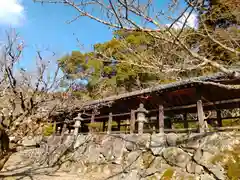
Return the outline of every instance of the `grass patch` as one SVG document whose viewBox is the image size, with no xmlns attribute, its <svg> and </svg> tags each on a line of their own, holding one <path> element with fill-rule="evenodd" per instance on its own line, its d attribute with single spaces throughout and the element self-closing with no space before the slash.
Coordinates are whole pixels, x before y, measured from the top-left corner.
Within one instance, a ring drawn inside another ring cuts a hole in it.
<svg viewBox="0 0 240 180">
<path fill-rule="evenodd" d="M 147 177 L 147 180 L 158 180 L 158 178 L 154 175 Z"/>
<path fill-rule="evenodd" d="M 91 122 L 93 123 L 89 122 L 91 123 L 86 123 L 86 124 L 89 128 L 102 131 L 103 127 L 103 122 Z M 129 131 L 129 127 L 128 123 L 126 121 L 122 121 L 120 124 L 120 131 Z M 118 123 L 115 121 L 114 120 L 111 124 L 112 128 L 112 130 L 114 130 L 118 129 Z M 105 131 L 107 130 L 108 122 L 106 122 L 105 125 Z M 126 126 L 127 124 L 128 126 Z"/>
<path fill-rule="evenodd" d="M 173 127 L 176 129 L 183 129 L 184 127 L 184 123 L 183 122 L 181 123 L 177 123 L 173 122 Z M 188 127 L 191 128 L 198 128 L 198 126 L 197 122 L 188 122 Z"/>
<path fill-rule="evenodd" d="M 222 122 L 223 127 L 236 126 L 240 125 L 240 119 L 223 119 Z"/>
</svg>

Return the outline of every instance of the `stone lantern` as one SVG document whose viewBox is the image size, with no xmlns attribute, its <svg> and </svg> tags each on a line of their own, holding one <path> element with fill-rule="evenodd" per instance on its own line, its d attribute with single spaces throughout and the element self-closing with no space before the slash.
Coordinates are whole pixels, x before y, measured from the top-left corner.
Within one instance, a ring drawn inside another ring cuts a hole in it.
<svg viewBox="0 0 240 180">
<path fill-rule="evenodd" d="M 67 130 L 68 123 L 69 125 L 69 120 L 67 119 L 65 119 L 63 126 L 62 132 L 62 136 L 64 134 L 68 134 L 69 130 L 68 128 Z"/>
<path fill-rule="evenodd" d="M 74 136 L 77 136 L 79 131 L 79 129 L 81 126 L 81 121 L 84 119 L 81 117 L 81 113 L 79 113 L 77 117 L 74 118 L 75 122 L 74 127 L 75 128 L 74 131 Z"/>
<path fill-rule="evenodd" d="M 61 135 L 61 127 L 57 127 L 56 135 L 57 133 L 57 135 Z"/>
<path fill-rule="evenodd" d="M 144 124 L 145 123 L 147 122 L 146 115 L 148 112 L 144 107 L 144 105 L 142 103 L 138 106 L 140 107 L 136 110 L 137 116 L 137 120 L 136 120 L 138 123 L 138 134 L 143 134 L 143 130 Z"/>
</svg>

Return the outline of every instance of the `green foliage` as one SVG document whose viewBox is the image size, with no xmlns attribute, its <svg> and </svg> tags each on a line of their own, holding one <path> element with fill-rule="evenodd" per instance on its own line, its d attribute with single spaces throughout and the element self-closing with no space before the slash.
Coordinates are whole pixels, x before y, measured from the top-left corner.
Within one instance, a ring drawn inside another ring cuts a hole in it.
<svg viewBox="0 0 240 180">
<path fill-rule="evenodd" d="M 86 124 L 89 128 L 98 129 L 102 129 L 103 127 L 103 122 L 91 122 L 93 123 L 89 122 L 91 123 L 86 123 Z M 127 129 L 127 126 L 125 126 L 130 124 L 127 124 L 127 123 L 124 119 L 124 121 L 121 121 L 120 124 L 120 131 L 127 131 L 126 127 Z M 116 121 L 112 121 L 111 125 L 113 130 L 113 128 L 118 128 L 118 123 Z M 106 122 L 105 125 L 105 131 L 107 126 L 108 126 L 108 122 Z"/>
<path fill-rule="evenodd" d="M 85 124 L 89 127 L 98 128 L 102 128 L 103 126 L 103 122 L 92 122 Z M 115 121 L 113 121 L 112 124 L 112 126 L 117 126 L 117 122 Z M 107 124 L 106 123 L 106 125 L 107 125 Z"/>
<path fill-rule="evenodd" d="M 82 79 L 87 79 L 88 83 L 85 90 L 90 98 L 96 99 L 111 95 L 148 87 L 151 84 L 163 83 L 168 83 L 176 81 L 176 77 L 189 78 L 195 76 L 208 75 L 216 72 L 219 70 L 207 64 L 205 67 L 192 70 L 188 70 L 178 73 L 170 73 L 166 74 L 159 72 L 164 65 L 171 67 L 181 67 L 185 59 L 186 52 L 181 47 L 177 47 L 169 43 L 164 42 L 144 32 L 134 32 L 118 30 L 113 33 L 113 39 L 104 43 L 95 44 L 92 52 L 82 53 L 78 51 L 74 51 L 70 54 L 65 56 L 59 60 L 59 64 L 62 70 L 71 80 Z M 179 37 L 186 45 L 190 49 L 198 49 L 198 53 L 204 57 L 217 62 L 220 61 L 225 65 L 236 65 L 240 58 L 234 53 L 227 50 L 217 43 L 213 42 L 208 36 L 202 22 L 206 24 L 208 32 L 216 40 L 233 49 L 238 49 L 239 39 L 239 30 L 238 26 L 233 26 L 239 23 L 239 15 L 238 10 L 239 6 L 236 0 L 207 0 L 208 4 L 199 11 L 201 19 L 199 29 L 185 28 Z M 156 70 L 152 73 L 152 69 L 145 66 L 149 65 L 155 67 L 159 60 L 158 70 Z M 234 43 L 229 41 L 229 37 L 234 38 Z M 150 63 L 154 59 L 155 63 Z M 166 32 L 165 37 L 169 36 Z M 178 33 L 178 30 L 172 30 Z"/>
<path fill-rule="evenodd" d="M 91 122 L 93 123 L 88 123 L 87 126 L 93 128 L 98 128 L 99 129 L 103 127 L 103 123 L 101 122 Z"/>
<path fill-rule="evenodd" d="M 113 39 L 107 42 L 100 44 L 94 45 L 94 50 L 91 52 L 82 54 L 82 53 L 77 51 L 73 51 L 70 55 L 66 55 L 58 61 L 61 68 L 63 72 L 67 75 L 69 79 L 88 79 L 88 83 L 86 87 L 90 97 L 93 98 L 98 98 L 102 95 L 101 93 L 108 90 L 115 94 L 118 93 L 119 89 L 123 87 L 125 91 L 131 91 L 137 89 L 141 87 L 146 87 L 149 81 L 156 81 L 159 77 L 155 74 L 146 72 L 145 67 L 137 66 L 133 66 L 128 60 L 135 58 L 135 54 L 129 51 L 126 45 L 131 48 L 135 51 L 140 53 L 151 54 L 152 52 L 147 48 L 151 43 L 152 39 L 145 33 L 135 33 L 125 34 L 121 31 L 116 31 Z M 100 88 L 102 92 L 98 92 Z"/>
<path fill-rule="evenodd" d="M 205 9 L 201 11 L 201 19 L 200 23 L 199 30 L 202 34 L 207 35 L 205 28 L 206 27 L 208 32 L 214 39 L 228 47 L 235 49 L 238 47 L 239 42 L 239 33 L 237 33 L 239 24 L 240 23 L 239 18 L 240 18 L 239 13 L 240 7 L 236 0 L 207 0 L 208 4 Z M 239 60 L 239 56 L 234 53 L 227 50 L 220 45 L 214 42 L 209 38 L 207 38 L 201 35 L 195 35 L 194 39 L 198 40 L 198 43 L 200 43 L 200 53 L 203 54 L 210 55 L 207 53 L 211 52 L 211 59 L 216 61 L 220 61 L 227 65 L 231 65 L 236 64 Z M 230 41 L 229 37 L 231 37 L 232 42 Z M 237 43 L 232 43 L 233 41 Z M 204 26 L 205 23 L 205 27 Z"/>
<path fill-rule="evenodd" d="M 161 84 L 167 84 L 176 82 L 176 80 L 174 79 L 169 79 L 171 78 L 167 79 L 162 79 L 158 82 Z"/>
<path fill-rule="evenodd" d="M 183 129 L 184 128 L 184 124 L 182 121 L 181 123 L 179 122 L 177 123 L 173 123 L 173 127 L 176 129 Z M 197 128 L 198 126 L 196 122 L 188 122 L 188 127 L 191 128 Z"/>
<path fill-rule="evenodd" d="M 74 96 L 80 98 L 78 99 L 89 100 L 89 98 L 86 91 L 73 91 L 72 94 Z"/>
<path fill-rule="evenodd" d="M 237 19 L 239 15 L 237 11 L 239 10 L 239 2 L 238 4 L 236 0 L 208 0 L 206 2 L 208 1 L 208 4 L 204 10 L 203 8 L 201 13 L 204 19 L 205 17 L 207 26 L 212 28 L 221 27 L 225 28 L 231 26 L 231 25 L 239 23 L 238 19 Z"/>
<path fill-rule="evenodd" d="M 49 136 L 53 134 L 55 132 L 56 128 L 56 123 L 52 124 L 53 123 L 50 123 L 46 125 L 44 129 L 43 135 L 45 136 Z"/>
<path fill-rule="evenodd" d="M 236 126 L 240 125 L 240 119 L 223 119 L 222 122 L 223 127 Z"/>
</svg>

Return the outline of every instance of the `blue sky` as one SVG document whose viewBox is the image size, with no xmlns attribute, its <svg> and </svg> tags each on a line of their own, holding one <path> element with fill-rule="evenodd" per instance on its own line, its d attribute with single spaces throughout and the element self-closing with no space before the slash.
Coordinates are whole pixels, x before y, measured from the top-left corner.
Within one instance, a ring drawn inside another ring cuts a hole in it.
<svg viewBox="0 0 240 180">
<path fill-rule="evenodd" d="M 66 24 L 66 21 L 70 20 L 78 13 L 71 8 L 59 5 L 50 4 L 42 5 L 38 3 L 35 3 L 31 0 L 0 0 L 0 42 L 6 37 L 4 32 L 11 27 L 15 28 L 20 34 L 20 37 L 24 40 L 25 48 L 21 65 L 28 69 L 32 66 L 35 61 L 36 51 L 37 48 L 42 49 L 48 48 L 56 53 L 56 58 L 60 57 L 65 54 L 74 50 L 79 50 L 79 49 L 76 39 L 79 39 L 80 43 L 84 45 L 84 48 L 80 50 L 85 51 L 91 50 L 91 45 L 97 43 L 106 41 L 112 38 L 112 34 L 108 27 L 87 18 L 82 18 L 79 20 L 70 24 Z M 158 7 L 163 7 L 163 0 L 157 2 Z M 164 3 L 165 6 L 168 3 Z"/>
<path fill-rule="evenodd" d="M 10 5 L 13 7 L 14 3 L 21 5 L 24 9 L 22 11 L 14 13 L 9 12 L 8 14 L 10 22 L 4 22 L 0 23 L 0 40 L 5 38 L 5 31 L 11 27 L 16 28 L 16 31 L 20 33 L 20 37 L 24 40 L 26 47 L 24 51 L 22 64 L 28 67 L 34 60 L 35 55 L 35 51 L 37 48 L 42 49 L 48 48 L 56 53 L 56 56 L 60 56 L 68 52 L 79 49 L 78 44 L 76 38 L 78 38 L 81 44 L 84 44 L 84 49 L 80 49 L 86 51 L 91 50 L 91 45 L 99 42 L 103 42 L 109 40 L 112 36 L 111 31 L 107 27 L 83 17 L 80 21 L 70 24 L 66 24 L 66 21 L 69 20 L 76 15 L 75 11 L 67 7 L 52 5 L 43 5 L 31 2 L 33 0 L 25 0 L 19 3 L 16 1 Z M 1 1 L 14 1 L 12 0 L 0 0 Z M 1 19 L 1 13 L 0 16 Z"/>
</svg>

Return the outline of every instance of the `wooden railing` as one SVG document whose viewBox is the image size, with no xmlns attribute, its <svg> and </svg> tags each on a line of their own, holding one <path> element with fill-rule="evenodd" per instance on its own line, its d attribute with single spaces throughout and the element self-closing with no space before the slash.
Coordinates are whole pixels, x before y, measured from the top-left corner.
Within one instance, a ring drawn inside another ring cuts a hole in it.
<svg viewBox="0 0 240 180">
<path fill-rule="evenodd" d="M 235 126 L 231 127 L 222 127 L 209 129 L 205 129 L 205 132 L 203 133 L 216 132 L 220 132 L 235 131 L 239 131 L 240 133 L 240 126 Z M 184 128 L 182 129 L 164 129 L 164 133 L 199 133 L 197 128 Z M 112 131 L 110 134 L 130 134 L 130 132 L 122 131 Z M 105 135 L 109 134 L 106 130 L 105 132 L 91 132 L 93 134 Z M 144 133 L 153 134 L 159 132 L 153 132 L 153 131 L 149 129 L 150 130 L 144 130 Z M 86 135 L 90 133 L 90 132 L 81 132 L 78 134 Z M 71 135 L 71 133 L 67 133 L 65 134 Z M 61 134 L 57 134 L 55 135 L 59 135 Z"/>
<path fill-rule="evenodd" d="M 131 132 L 130 129 L 130 124 L 123 124 L 125 125 L 120 125 L 120 127 L 125 127 L 117 130 L 114 130 L 114 128 L 117 129 L 117 126 L 109 126 L 109 125 L 107 126 L 108 128 L 105 128 L 105 131 L 100 130 L 100 131 L 82 132 L 80 130 L 79 134 L 87 134 L 91 133 L 96 134 L 131 134 L 135 133 L 136 134 L 138 133 L 136 129 L 134 132 Z M 240 125 L 237 126 L 218 127 L 216 127 L 204 128 L 202 133 L 207 132 L 215 132 L 234 131 L 240 131 Z M 176 128 L 174 129 L 164 128 L 164 133 L 199 133 L 199 128 Z M 157 129 L 153 128 L 145 128 L 142 132 L 152 134 L 159 133 L 161 132 Z M 151 123 L 146 123 L 146 126 L 151 125 Z M 110 129 L 109 129 L 110 127 L 112 128 Z M 69 134 L 71 134 L 70 131 Z M 196 120 L 195 122 L 197 122 Z M 152 127 L 154 127 L 153 125 Z"/>
<path fill-rule="evenodd" d="M 239 126 L 233 127 L 222 127 L 222 119 L 221 114 L 219 110 L 217 110 L 217 118 L 206 119 L 205 114 L 204 116 L 203 106 L 210 106 L 219 104 L 233 102 L 231 101 L 238 102 L 239 98 L 234 100 L 230 100 L 213 102 L 204 103 L 199 99 L 196 104 L 177 107 L 165 108 L 160 104 L 158 109 L 148 110 L 148 114 L 149 113 L 156 112 L 156 120 L 149 123 L 144 123 L 144 127 L 149 126 L 149 128 L 144 128 L 141 132 L 148 133 L 157 133 L 180 132 L 197 132 L 216 131 L 239 130 Z M 109 134 L 113 133 L 139 133 L 139 128 L 137 132 L 135 127 L 142 127 L 138 126 L 140 121 L 136 117 L 136 115 L 141 113 L 143 114 L 147 112 L 147 110 L 142 107 L 136 110 L 131 110 L 131 112 L 115 114 L 111 113 L 107 115 L 96 116 L 94 112 L 90 115 L 91 117 L 84 118 L 80 117 L 76 118 L 68 123 L 71 123 L 75 122 L 74 126 L 76 135 L 78 132 L 83 133 L 81 130 L 83 126 L 88 127 L 90 132 L 97 133 L 105 133 Z M 187 119 L 186 113 L 183 117 L 185 117 L 180 121 L 176 121 L 172 122 L 169 120 L 167 125 L 163 123 L 165 123 L 164 116 L 164 112 L 174 110 L 178 110 L 184 108 L 189 108 L 191 107 L 196 107 L 197 113 L 196 111 L 197 117 L 195 120 L 191 120 Z M 217 122 L 219 127 L 215 127 L 207 128 L 207 120 L 217 120 Z M 98 127 L 89 128 L 90 126 L 85 124 L 87 122 L 94 123 L 98 123 L 99 120 L 101 120 L 101 125 Z M 182 123 L 184 128 L 173 129 L 171 123 Z M 121 117 L 126 117 L 127 115 L 129 118 L 129 124 L 121 124 Z M 189 122 L 196 122 L 195 127 L 189 128 Z M 225 117 L 224 119 L 240 118 L 240 117 Z M 113 126 L 113 122 L 116 122 L 117 126 Z M 125 129 L 121 131 L 121 127 L 125 127 Z M 97 129 L 98 132 L 93 132 Z M 66 126 L 71 126 L 70 124 Z M 118 120 L 115 118 L 118 117 Z M 115 127 L 115 129 L 112 128 Z"/>
</svg>

